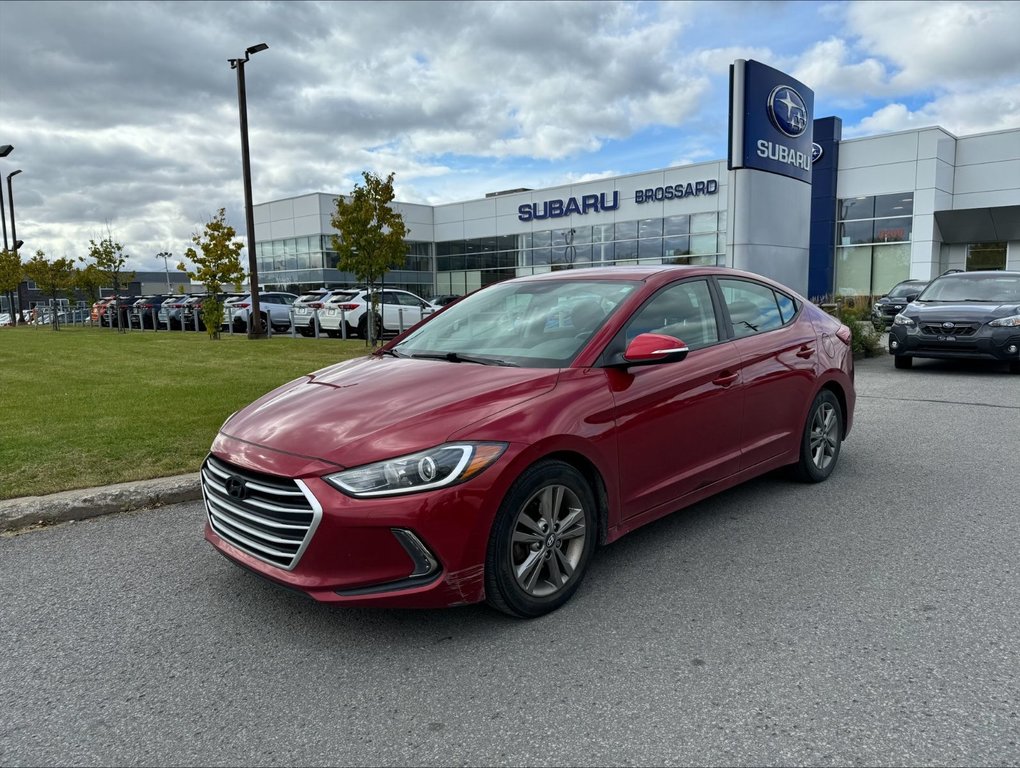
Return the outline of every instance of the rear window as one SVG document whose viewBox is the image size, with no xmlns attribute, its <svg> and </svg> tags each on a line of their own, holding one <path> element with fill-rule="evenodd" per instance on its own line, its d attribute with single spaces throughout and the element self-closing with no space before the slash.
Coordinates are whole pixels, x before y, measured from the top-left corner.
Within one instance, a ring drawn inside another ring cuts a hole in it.
<svg viewBox="0 0 1020 768">
<path fill-rule="evenodd" d="M 358 292 L 343 292 L 333 296 L 329 299 L 329 303 L 340 303 L 353 300 L 358 297 Z"/>
</svg>

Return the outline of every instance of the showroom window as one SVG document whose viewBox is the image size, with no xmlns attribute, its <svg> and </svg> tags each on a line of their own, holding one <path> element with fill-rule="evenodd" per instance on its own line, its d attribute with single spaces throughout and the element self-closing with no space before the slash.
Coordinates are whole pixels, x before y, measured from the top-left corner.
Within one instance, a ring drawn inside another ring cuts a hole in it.
<svg viewBox="0 0 1020 768">
<path fill-rule="evenodd" d="M 985 243 L 976 243 L 968 245 L 967 252 L 966 271 L 982 270 L 1004 270 L 1006 266 L 1006 250 L 1007 246 L 1005 242 L 989 242 Z"/>
<path fill-rule="evenodd" d="M 848 296 L 884 295 L 895 284 L 909 277 L 913 205 L 913 192 L 886 195 L 846 198 L 838 201 L 837 241 L 834 290 L 837 295 Z"/>
</svg>

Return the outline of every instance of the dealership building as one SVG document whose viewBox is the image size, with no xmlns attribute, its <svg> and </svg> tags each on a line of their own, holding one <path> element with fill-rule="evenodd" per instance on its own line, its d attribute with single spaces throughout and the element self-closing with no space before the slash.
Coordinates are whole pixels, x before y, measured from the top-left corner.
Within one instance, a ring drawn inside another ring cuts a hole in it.
<svg viewBox="0 0 1020 768">
<path fill-rule="evenodd" d="M 481 199 L 437 205 L 393 203 L 408 227 L 406 263 L 386 275 L 386 284 L 423 295 L 462 294 L 500 280 L 559 269 L 636 264 L 709 264 L 736 267 L 776 278 L 812 299 L 830 295 L 879 295 L 903 279 L 929 279 L 949 269 L 1020 269 L 1020 128 L 958 137 L 938 126 L 843 141 L 839 117 L 814 118 L 811 89 L 787 75 L 754 62 L 737 61 L 731 69 L 730 148 L 726 159 L 546 188 L 494 192 Z M 256 251 L 261 285 L 296 291 L 318 286 L 353 285 L 353 276 L 335 269 L 337 257 L 331 246 L 336 193 L 313 193 L 254 206 Z"/>
</svg>

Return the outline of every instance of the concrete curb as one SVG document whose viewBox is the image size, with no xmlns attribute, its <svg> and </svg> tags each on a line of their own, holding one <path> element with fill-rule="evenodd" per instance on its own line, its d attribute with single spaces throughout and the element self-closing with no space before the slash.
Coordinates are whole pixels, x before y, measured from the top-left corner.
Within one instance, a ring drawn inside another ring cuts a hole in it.
<svg viewBox="0 0 1020 768">
<path fill-rule="evenodd" d="M 103 487 L 67 491 L 49 495 L 0 500 L 0 531 L 8 531 L 39 524 L 49 524 L 83 519 L 127 511 L 197 500 L 201 498 L 200 474 L 194 473 L 180 476 L 124 483 Z"/>
</svg>

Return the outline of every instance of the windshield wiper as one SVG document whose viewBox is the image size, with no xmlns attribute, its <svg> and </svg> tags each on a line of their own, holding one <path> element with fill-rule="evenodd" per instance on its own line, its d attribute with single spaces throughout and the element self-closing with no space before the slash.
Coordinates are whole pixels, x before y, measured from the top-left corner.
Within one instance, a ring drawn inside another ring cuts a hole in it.
<svg viewBox="0 0 1020 768">
<path fill-rule="evenodd" d="M 399 353 L 392 349 L 384 348 L 380 350 L 380 354 L 394 356 L 392 357 L 402 358 L 406 356 Z"/>
<path fill-rule="evenodd" d="M 520 367 L 515 363 L 499 359 L 473 356 L 452 351 L 444 353 L 425 353 L 411 354 L 410 357 L 418 359 L 424 359 L 443 360 L 455 363 L 471 363 L 483 365 L 492 365 L 508 367 Z"/>
</svg>

